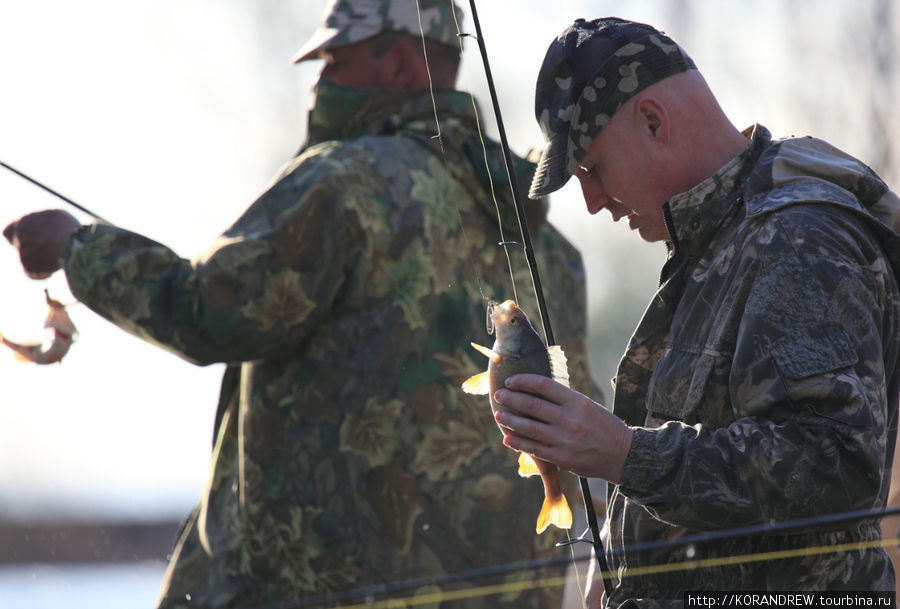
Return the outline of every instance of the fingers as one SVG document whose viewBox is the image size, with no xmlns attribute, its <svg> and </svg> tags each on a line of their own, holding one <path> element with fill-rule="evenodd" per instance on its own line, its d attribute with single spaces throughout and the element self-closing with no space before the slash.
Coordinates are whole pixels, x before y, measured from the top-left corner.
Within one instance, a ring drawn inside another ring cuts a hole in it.
<svg viewBox="0 0 900 609">
<path fill-rule="evenodd" d="M 545 461 L 556 463 L 555 457 L 556 453 L 548 446 L 521 436 L 511 435 L 504 437 L 503 445 L 515 451 L 530 455 L 532 458 Z"/>
<path fill-rule="evenodd" d="M 542 441 L 546 434 L 546 427 L 540 422 L 505 411 L 499 411 L 494 415 L 499 425 L 501 420 L 506 420 L 511 427 L 505 427 L 501 424 L 506 432 L 503 439 L 503 444 L 513 450 L 528 454 L 537 459 L 554 462 L 559 457 L 552 446 Z"/>
<path fill-rule="evenodd" d="M 558 441 L 555 436 L 556 432 L 552 423 L 548 424 L 544 419 L 552 419 L 553 411 L 560 411 L 559 406 L 534 395 L 500 388 L 494 395 L 495 401 L 499 406 L 495 413 L 495 420 L 504 433 L 504 445 L 514 450 L 527 453 L 540 459 L 552 460 L 553 447 Z M 539 379 L 551 380 L 544 377 L 535 377 Z M 525 386 L 530 386 L 526 380 Z"/>
<path fill-rule="evenodd" d="M 521 438 L 542 439 L 546 431 L 546 425 L 535 419 L 526 416 L 522 416 L 516 412 L 498 409 L 494 416 L 496 422 L 506 434 L 507 440 L 511 434 Z M 522 449 L 518 446 L 506 445 L 518 449 Z"/>
<path fill-rule="evenodd" d="M 548 377 L 535 374 L 519 374 L 508 378 L 506 381 L 506 387 L 517 392 L 523 392 L 539 396 L 550 402 L 557 404 L 562 404 L 572 397 L 577 393 L 561 384 Z"/>
<path fill-rule="evenodd" d="M 547 407 L 552 405 L 538 396 L 505 389 L 499 389 L 494 394 L 494 401 L 499 405 L 500 409 L 497 413 L 507 411 L 526 416 L 535 419 L 542 419 L 547 416 L 543 413 Z"/>
<path fill-rule="evenodd" d="M 499 407 L 495 415 L 495 420 L 504 431 L 543 442 L 549 442 L 548 433 L 552 425 L 559 422 L 559 418 L 562 414 L 560 406 L 565 403 L 566 399 L 578 394 L 547 377 L 531 374 L 511 376 L 506 382 L 507 388 L 498 389 L 494 394 L 494 401 Z"/>
</svg>

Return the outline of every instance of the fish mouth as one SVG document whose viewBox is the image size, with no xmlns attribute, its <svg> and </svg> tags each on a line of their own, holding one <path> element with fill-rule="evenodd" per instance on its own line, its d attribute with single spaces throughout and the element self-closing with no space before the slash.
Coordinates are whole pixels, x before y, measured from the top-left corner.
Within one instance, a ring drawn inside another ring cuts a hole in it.
<svg viewBox="0 0 900 609">
<path fill-rule="evenodd" d="M 498 325 L 506 324 L 519 315 L 524 316 L 514 300 L 509 299 L 500 303 L 492 299 L 488 303 L 486 317 L 486 327 L 488 335 L 493 335 Z"/>
<path fill-rule="evenodd" d="M 490 315 L 494 326 L 501 324 L 507 323 L 516 316 L 521 314 L 521 312 L 514 300 L 507 300 L 500 304 L 494 303 Z"/>
</svg>

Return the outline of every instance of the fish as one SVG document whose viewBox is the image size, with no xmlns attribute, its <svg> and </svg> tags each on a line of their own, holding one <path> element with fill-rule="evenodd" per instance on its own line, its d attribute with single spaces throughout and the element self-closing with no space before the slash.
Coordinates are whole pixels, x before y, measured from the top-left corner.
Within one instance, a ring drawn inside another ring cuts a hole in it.
<svg viewBox="0 0 900 609">
<path fill-rule="evenodd" d="M 496 390 L 503 387 L 507 378 L 516 374 L 531 373 L 549 377 L 569 387 L 565 353 L 560 346 L 546 347 L 526 315 L 513 300 L 507 300 L 501 304 L 491 301 L 488 306 L 489 328 L 493 327 L 496 332 L 496 338 L 492 349 L 472 342 L 472 347 L 489 358 L 488 369 L 469 378 L 461 385 L 464 392 L 476 395 L 489 394 L 492 411 L 496 412 L 497 408 L 493 395 Z M 538 534 L 543 533 L 551 524 L 562 529 L 571 529 L 573 517 L 571 509 L 562 490 L 558 465 L 534 458 L 524 453 L 519 453 L 518 474 L 523 477 L 540 475 L 543 483 L 545 498 L 538 516 L 535 529 Z"/>
<path fill-rule="evenodd" d="M 48 343 L 20 344 L 9 340 L 0 333 L 0 342 L 13 350 L 17 359 L 28 361 L 39 364 L 49 364 L 61 361 L 68 351 L 77 336 L 77 331 L 63 304 L 59 301 L 50 297 L 49 292 L 45 289 L 45 297 L 49 311 L 44 324 L 44 328 L 51 331 L 52 337 Z"/>
</svg>

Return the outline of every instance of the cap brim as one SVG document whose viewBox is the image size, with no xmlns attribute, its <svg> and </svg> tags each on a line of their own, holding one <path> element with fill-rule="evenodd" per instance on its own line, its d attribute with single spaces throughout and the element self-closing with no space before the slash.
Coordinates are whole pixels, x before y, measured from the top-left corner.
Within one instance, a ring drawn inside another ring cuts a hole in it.
<svg viewBox="0 0 900 609">
<path fill-rule="evenodd" d="M 330 42 L 338 35 L 339 31 L 334 28 L 320 27 L 290 60 L 294 64 L 309 60 L 320 58 L 320 54 L 321 50 L 328 47 Z"/>
<path fill-rule="evenodd" d="M 535 199 L 549 195 L 564 186 L 571 176 L 566 167 L 567 145 L 567 133 L 561 133 L 551 138 L 542 152 L 534 175 L 528 197 Z"/>
</svg>

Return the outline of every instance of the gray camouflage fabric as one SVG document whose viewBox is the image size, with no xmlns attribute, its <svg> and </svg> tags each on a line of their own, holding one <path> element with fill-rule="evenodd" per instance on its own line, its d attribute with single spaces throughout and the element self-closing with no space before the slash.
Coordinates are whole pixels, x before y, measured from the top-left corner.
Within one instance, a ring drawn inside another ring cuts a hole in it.
<svg viewBox="0 0 900 609">
<path fill-rule="evenodd" d="M 434 109 L 428 92 L 347 89 L 320 80 L 308 144 L 234 224 L 200 257 L 192 262 L 144 236 L 108 225 L 85 226 L 70 242 L 63 264 L 73 293 L 90 308 L 127 331 L 198 364 L 227 363 L 218 410 L 208 482 L 199 503 L 176 542 L 157 607 L 243 608 L 292 606 L 312 597 L 563 554 L 558 530 L 535 536 L 534 523 L 544 495 L 540 481 L 518 477 L 515 453 L 503 447 L 487 399 L 462 393 L 460 383 L 486 366 L 469 342 L 486 340 L 485 300 L 512 296 L 488 179 L 490 172 L 503 214 L 505 240 L 519 239 L 499 146 L 489 140 L 486 166 L 470 96 L 456 91 L 436 91 L 441 140 L 435 139 Z M 579 253 L 546 221 L 546 207 L 534 202 L 528 211 L 549 307 L 576 386 L 596 395 L 587 374 L 584 277 Z M 518 590 L 426 605 L 451 608 L 552 607 L 560 604 L 561 588 Z M 402 597 L 528 579 L 526 572 L 453 583 L 423 583 L 394 595 Z M 537 315 L 522 248 L 511 250 L 522 307 Z M 517 179 L 526 184 L 534 165 L 519 159 Z M 538 577 L 561 575 L 563 566 L 543 569 Z"/>
<path fill-rule="evenodd" d="M 674 41 L 651 26 L 612 17 L 589 20 L 579 19 L 557 36 L 548 49 L 538 75 L 535 98 L 535 114 L 543 134 L 545 145 L 529 193 L 530 198 L 539 198 L 561 188 L 574 173 L 593 141 L 621 105 L 636 93 L 667 77 L 696 67 L 694 62 Z"/>
<path fill-rule="evenodd" d="M 878 521 L 816 527 L 790 534 L 753 536 L 677 549 L 629 551 L 636 544 L 696 533 L 884 506 L 888 492 L 900 387 L 897 363 L 900 337 L 900 298 L 895 277 L 900 267 L 898 236 L 890 229 L 900 217 L 900 203 L 879 178 L 863 164 L 816 138 L 773 141 L 764 127 L 756 126 L 747 150 L 700 185 L 670 200 L 664 208 L 674 241 L 659 288 L 631 340 L 617 372 L 613 411 L 636 429 L 620 484 L 611 489 L 607 518 L 611 534 L 607 557 L 616 575 L 609 607 L 637 598 L 637 606 L 680 606 L 684 590 L 795 591 L 834 590 L 894 591 L 894 575 L 887 554 L 879 547 L 632 577 L 638 568 L 684 561 L 878 540 Z"/>
<path fill-rule="evenodd" d="M 317 58 L 323 49 L 360 42 L 383 32 L 405 33 L 417 37 L 422 37 L 458 48 L 459 42 L 457 25 L 462 23 L 462 13 L 452 0 L 333 0 L 325 9 L 320 27 L 294 56 L 292 61 L 296 63 Z"/>
</svg>

